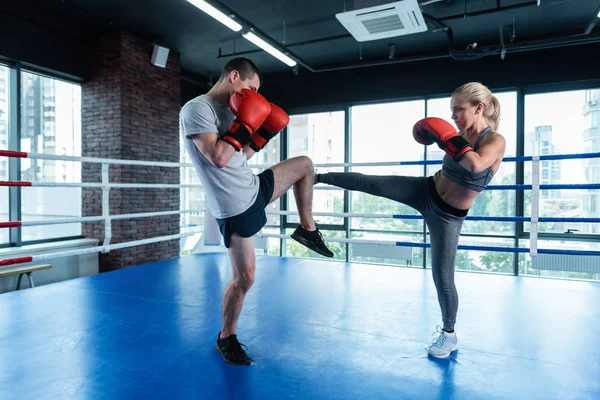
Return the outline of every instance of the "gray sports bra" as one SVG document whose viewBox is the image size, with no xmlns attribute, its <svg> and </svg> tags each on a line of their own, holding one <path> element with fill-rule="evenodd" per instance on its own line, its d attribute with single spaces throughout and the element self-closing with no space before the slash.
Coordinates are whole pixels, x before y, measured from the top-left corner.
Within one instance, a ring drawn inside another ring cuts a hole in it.
<svg viewBox="0 0 600 400">
<path fill-rule="evenodd" d="M 445 155 L 443 159 L 442 172 L 443 175 L 456 183 L 466 188 L 479 192 L 483 191 L 493 177 L 494 175 L 490 167 L 483 171 L 475 173 L 469 171 L 463 167 L 457 162 L 447 155 Z M 480 135 L 474 145 L 474 150 L 477 151 L 481 140 L 491 131 L 491 127 L 487 127 Z"/>
</svg>

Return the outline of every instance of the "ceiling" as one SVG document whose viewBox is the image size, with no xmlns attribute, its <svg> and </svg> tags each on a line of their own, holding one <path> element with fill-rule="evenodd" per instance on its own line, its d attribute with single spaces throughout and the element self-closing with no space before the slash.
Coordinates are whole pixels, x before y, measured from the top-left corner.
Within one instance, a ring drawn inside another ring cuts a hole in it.
<svg viewBox="0 0 600 400">
<path fill-rule="evenodd" d="M 600 41 L 600 23 L 595 25 L 600 7 L 600 0 L 419 0 L 429 29 L 425 32 L 361 43 L 357 42 L 334 16 L 338 13 L 388 2 L 375 0 L 226 0 L 211 2 L 216 6 L 233 13 L 297 58 L 301 66 L 295 71 L 223 25 L 184 0 L 11 0 L 2 4 L 1 12 L 76 38 L 86 39 L 108 26 L 124 29 L 181 54 L 181 66 L 184 71 L 202 76 L 208 80 L 216 79 L 223 64 L 235 55 L 243 55 L 252 59 L 265 74 L 317 73 L 339 69 L 356 68 L 367 65 L 409 61 L 419 59 L 451 57 L 461 59 L 509 56 L 511 52 L 525 51 L 556 46 L 571 46 Z"/>
</svg>

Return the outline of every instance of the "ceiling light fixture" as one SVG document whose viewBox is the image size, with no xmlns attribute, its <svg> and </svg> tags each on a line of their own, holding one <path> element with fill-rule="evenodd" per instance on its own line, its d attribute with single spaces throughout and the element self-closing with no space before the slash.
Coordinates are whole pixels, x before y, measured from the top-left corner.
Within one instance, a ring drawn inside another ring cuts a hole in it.
<svg viewBox="0 0 600 400">
<path fill-rule="evenodd" d="M 235 21 L 230 17 L 226 15 L 205 1 L 201 0 L 187 0 L 187 1 L 206 13 L 228 27 L 232 30 L 236 32 L 240 31 L 242 29 L 242 25 Z"/>
<path fill-rule="evenodd" d="M 243 34 L 244 39 L 245 38 L 256 45 L 272 55 L 289 66 L 293 67 L 298 63 L 274 47 L 263 40 L 252 32 L 249 31 Z"/>
<path fill-rule="evenodd" d="M 206 13 L 231 29 L 236 32 L 242 31 L 243 26 L 237 22 L 230 16 L 226 15 L 204 0 L 187 0 L 187 1 Z M 250 29 L 245 31 L 242 36 L 248 40 L 272 55 L 289 66 L 292 67 L 296 66 L 297 62 L 259 37 Z"/>
</svg>

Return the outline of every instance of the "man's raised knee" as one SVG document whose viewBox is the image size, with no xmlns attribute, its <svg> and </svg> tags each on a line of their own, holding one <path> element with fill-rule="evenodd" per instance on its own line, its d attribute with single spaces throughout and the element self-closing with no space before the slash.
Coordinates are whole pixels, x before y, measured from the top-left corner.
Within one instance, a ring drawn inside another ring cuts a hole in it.
<svg viewBox="0 0 600 400">
<path fill-rule="evenodd" d="M 308 176 L 314 174 L 314 165 L 312 159 L 307 156 L 299 156 L 300 160 L 301 160 L 302 164 L 306 170 Z"/>
</svg>

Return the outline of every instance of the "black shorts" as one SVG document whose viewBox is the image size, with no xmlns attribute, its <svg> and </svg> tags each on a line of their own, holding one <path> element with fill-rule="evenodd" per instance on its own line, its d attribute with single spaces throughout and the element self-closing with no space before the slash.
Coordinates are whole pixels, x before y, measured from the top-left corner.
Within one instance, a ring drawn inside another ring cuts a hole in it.
<svg viewBox="0 0 600 400">
<path fill-rule="evenodd" d="M 229 249 L 231 236 L 234 232 L 243 237 L 251 237 L 260 231 L 267 221 L 265 209 L 269 203 L 274 191 L 274 176 L 271 169 L 267 169 L 258 174 L 259 180 L 259 191 L 256 199 L 253 205 L 244 212 L 238 215 L 223 219 L 216 219 L 224 240 L 225 247 Z"/>
</svg>

